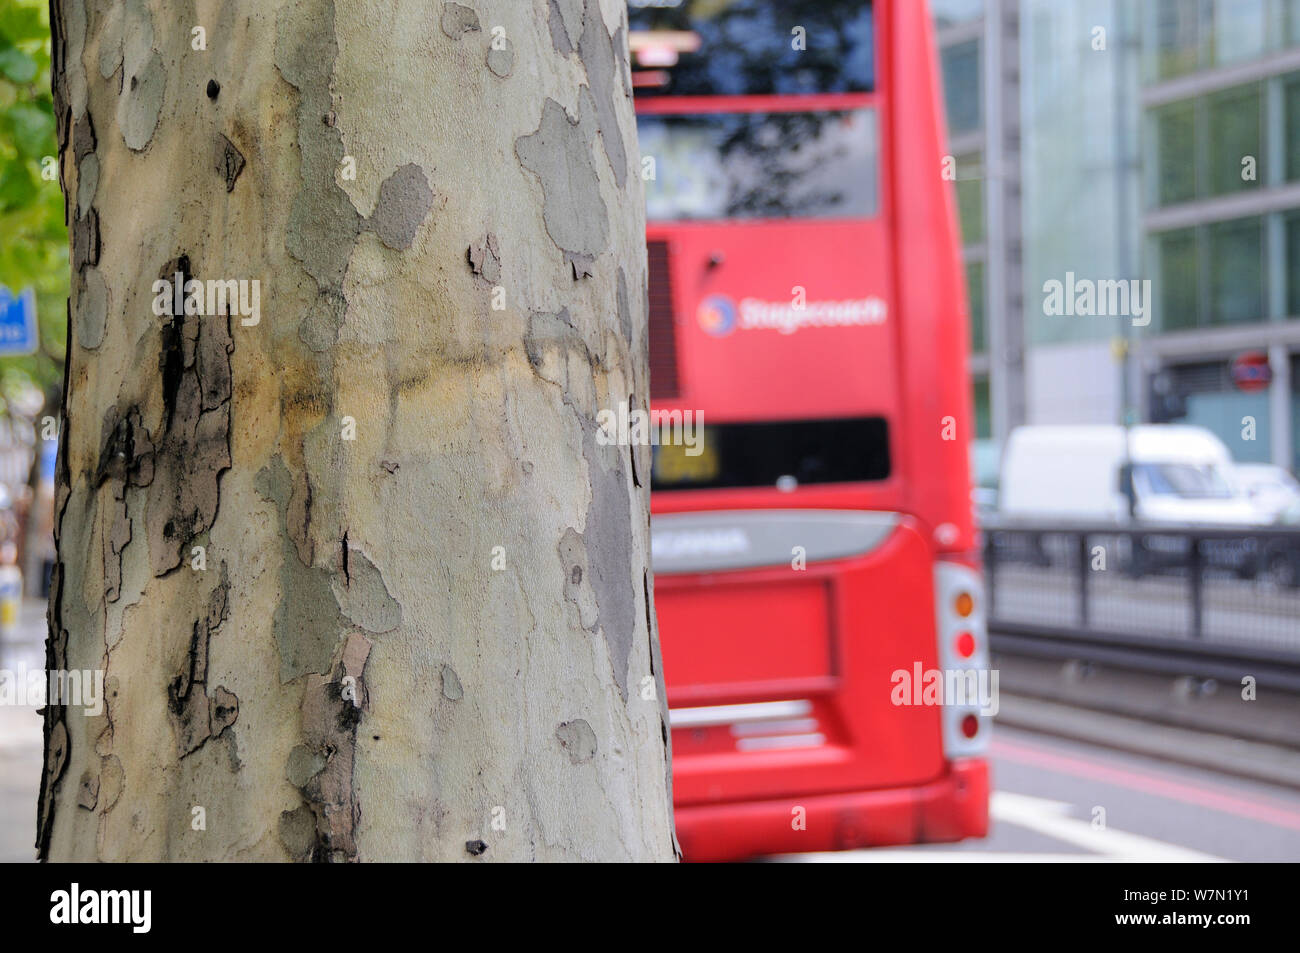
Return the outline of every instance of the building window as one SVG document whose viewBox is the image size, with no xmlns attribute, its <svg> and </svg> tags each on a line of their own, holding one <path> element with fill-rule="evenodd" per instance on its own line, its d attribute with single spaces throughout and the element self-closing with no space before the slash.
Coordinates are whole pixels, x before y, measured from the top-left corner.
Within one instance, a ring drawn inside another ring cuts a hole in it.
<svg viewBox="0 0 1300 953">
<path fill-rule="evenodd" d="M 1291 465 L 1293 473 L 1300 475 L 1300 355 L 1292 355 L 1290 369 L 1291 389 L 1292 461 Z"/>
<path fill-rule="evenodd" d="M 1154 253 L 1157 262 L 1158 286 L 1155 290 L 1159 303 L 1160 329 L 1166 331 L 1180 330 L 1199 325 L 1198 305 L 1200 297 L 1197 286 L 1198 281 L 1196 231 L 1190 228 L 1167 231 L 1153 236 Z"/>
<path fill-rule="evenodd" d="M 1154 155 L 1148 182 L 1149 204 L 1156 207 L 1259 188 L 1264 178 L 1259 166 L 1265 153 L 1262 84 L 1252 82 L 1193 100 L 1180 101 L 1151 110 L 1148 123 Z M 1300 82 L 1295 97 L 1288 95 L 1288 107 L 1300 110 Z M 1252 176 L 1245 176 L 1247 156 L 1254 159 Z"/>
<path fill-rule="evenodd" d="M 1206 322 L 1213 325 L 1257 322 L 1265 318 L 1263 274 L 1263 231 L 1261 218 L 1254 217 L 1212 224 L 1205 227 L 1209 273 L 1209 309 Z"/>
<path fill-rule="evenodd" d="M 975 434 L 976 439 L 990 439 L 992 435 L 990 387 L 988 378 L 976 378 L 972 380 L 974 394 Z"/>
<path fill-rule="evenodd" d="M 1153 111 L 1152 118 L 1155 137 L 1155 159 L 1156 179 L 1153 204 L 1160 206 L 1191 200 L 1196 196 L 1195 151 L 1195 101 L 1187 101 L 1172 104 Z"/>
<path fill-rule="evenodd" d="M 1285 129 L 1286 177 L 1288 181 L 1300 180 L 1300 73 L 1293 73 L 1283 78 L 1283 93 L 1285 117 Z"/>
<path fill-rule="evenodd" d="M 985 312 L 985 266 L 983 262 L 976 261 L 967 263 L 966 270 L 969 309 L 970 317 L 971 349 L 973 353 L 982 353 L 987 350 Z"/>
<path fill-rule="evenodd" d="M 1300 45 L 1300 0 L 1280 0 L 1283 6 L 1283 32 L 1284 40 L 1287 45 Z"/>
<path fill-rule="evenodd" d="M 1229 65 L 1260 58 L 1270 50 L 1300 43 L 1300 4 L 1295 0 L 1150 0 L 1147 10 L 1151 11 L 1146 27 L 1146 74 L 1148 81 L 1161 81 L 1185 75 L 1200 69 Z"/>
<path fill-rule="evenodd" d="M 979 130 L 982 121 L 980 75 L 980 44 L 977 39 L 943 48 L 941 55 L 945 104 L 950 134 L 958 134 Z"/>
<path fill-rule="evenodd" d="M 1286 263 L 1287 270 L 1286 283 L 1287 316 L 1294 318 L 1300 315 L 1300 211 L 1290 213 L 1285 219 Z"/>
<path fill-rule="evenodd" d="M 931 0 L 931 11 L 936 24 L 940 28 L 945 28 L 969 22 L 980 18 L 984 11 L 984 0 Z"/>
<path fill-rule="evenodd" d="M 1194 71 L 1203 61 L 1202 12 L 1206 4 L 1201 0 L 1157 0 L 1155 6 L 1154 45 L 1154 80 L 1164 80 Z"/>
<path fill-rule="evenodd" d="M 1224 65 L 1259 58 L 1267 49 L 1267 21 L 1265 0 L 1218 0 L 1212 6 L 1213 23 L 1211 36 L 1214 65 Z"/>
<path fill-rule="evenodd" d="M 981 243 L 984 239 L 984 185 L 983 158 L 981 152 L 956 157 L 956 194 L 963 245 L 967 246 Z"/>
<path fill-rule="evenodd" d="M 1258 169 L 1253 179 L 1243 177 L 1243 158 L 1253 157 L 1257 165 L 1263 153 L 1262 130 L 1262 97 L 1260 84 L 1248 84 L 1207 97 L 1205 108 L 1207 123 L 1208 187 L 1211 195 L 1221 195 L 1257 187 L 1259 183 Z"/>
</svg>

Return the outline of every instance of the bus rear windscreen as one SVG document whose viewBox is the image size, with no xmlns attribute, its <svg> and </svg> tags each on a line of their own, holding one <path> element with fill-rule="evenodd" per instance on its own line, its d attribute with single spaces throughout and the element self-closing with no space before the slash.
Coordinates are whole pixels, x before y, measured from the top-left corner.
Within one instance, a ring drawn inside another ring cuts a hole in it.
<svg viewBox="0 0 1300 953">
<path fill-rule="evenodd" d="M 867 92 L 874 88 L 873 27 L 871 4 L 865 0 L 628 0 L 634 88 L 638 95 L 722 96 Z"/>
<path fill-rule="evenodd" d="M 655 159 L 655 174 L 646 180 L 647 219 L 654 222 L 688 220 L 870 218 L 877 213 L 878 150 L 875 109 L 865 108 L 844 111 L 712 113 L 637 116 L 641 154 Z"/>
<path fill-rule="evenodd" d="M 690 438 L 653 447 L 652 491 L 672 490 L 768 487 L 792 489 L 800 485 L 878 481 L 888 478 L 891 470 L 887 422 L 881 417 L 864 417 L 702 425 L 689 434 Z"/>
</svg>

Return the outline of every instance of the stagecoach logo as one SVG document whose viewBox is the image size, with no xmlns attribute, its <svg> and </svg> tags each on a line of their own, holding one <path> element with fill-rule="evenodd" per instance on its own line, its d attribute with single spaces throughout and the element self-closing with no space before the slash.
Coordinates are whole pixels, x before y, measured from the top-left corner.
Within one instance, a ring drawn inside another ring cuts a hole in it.
<svg viewBox="0 0 1300 953">
<path fill-rule="evenodd" d="M 736 322 L 736 309 L 733 301 L 728 296 L 714 295 L 705 298 L 699 305 L 697 316 L 701 328 L 709 334 L 716 337 L 723 337 L 733 332 Z"/>
<path fill-rule="evenodd" d="M 750 298 L 742 299 L 738 308 L 731 298 L 723 295 L 712 295 L 701 301 L 696 316 L 702 329 L 713 337 L 724 337 L 736 330 L 773 330 L 786 336 L 805 328 L 865 326 L 883 325 L 887 319 L 887 305 L 882 299 L 873 297 L 843 300 L 776 302 Z"/>
</svg>

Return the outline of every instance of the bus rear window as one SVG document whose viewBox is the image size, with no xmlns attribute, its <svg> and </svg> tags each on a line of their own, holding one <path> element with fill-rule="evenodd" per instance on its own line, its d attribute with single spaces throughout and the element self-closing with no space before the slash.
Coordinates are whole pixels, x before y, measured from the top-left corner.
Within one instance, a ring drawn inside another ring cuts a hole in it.
<svg viewBox="0 0 1300 953">
<path fill-rule="evenodd" d="M 696 430 L 693 441 L 654 446 L 651 490 L 669 490 L 768 487 L 792 488 L 798 485 L 876 481 L 887 479 L 891 471 L 887 422 L 880 417 L 865 417 L 705 425 Z"/>
<path fill-rule="evenodd" d="M 634 86 L 638 95 L 727 95 L 804 94 L 872 91 L 874 83 L 872 10 L 868 0 L 628 0 Z"/>
<path fill-rule="evenodd" d="M 876 215 L 878 153 L 875 112 L 866 108 L 845 111 L 770 113 L 741 113 L 638 116 L 638 135 L 642 158 L 653 158 L 653 173 L 646 178 L 647 219 L 654 222 L 767 218 L 867 218 Z"/>
</svg>

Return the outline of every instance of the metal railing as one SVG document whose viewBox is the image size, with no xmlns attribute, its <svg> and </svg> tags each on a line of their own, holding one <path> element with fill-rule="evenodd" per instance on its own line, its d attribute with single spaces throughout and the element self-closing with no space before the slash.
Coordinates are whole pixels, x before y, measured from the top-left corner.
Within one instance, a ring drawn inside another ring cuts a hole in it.
<svg viewBox="0 0 1300 953">
<path fill-rule="evenodd" d="M 989 625 L 994 648 L 1011 649 L 1211 677 L 1239 677 L 1245 667 L 1268 673 L 1268 681 L 1300 690 L 1300 528 L 1221 528 L 1016 521 L 986 522 L 982 528 Z"/>
</svg>

